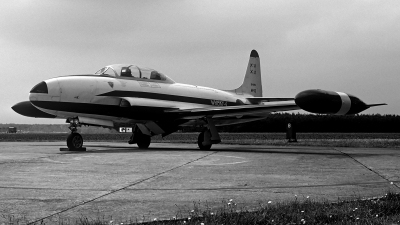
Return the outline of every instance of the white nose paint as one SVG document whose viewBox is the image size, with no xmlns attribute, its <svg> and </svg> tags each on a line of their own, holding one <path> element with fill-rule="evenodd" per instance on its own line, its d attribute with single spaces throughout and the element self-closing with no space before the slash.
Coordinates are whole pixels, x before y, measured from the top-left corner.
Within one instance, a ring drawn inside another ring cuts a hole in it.
<svg viewBox="0 0 400 225">
<path fill-rule="evenodd" d="M 29 96 L 29 100 L 32 101 L 45 101 L 56 102 L 60 101 L 60 87 L 57 78 L 53 78 L 51 79 L 43 81 L 46 83 L 46 84 L 48 91 L 47 93 L 30 93 Z"/>
<path fill-rule="evenodd" d="M 60 101 L 60 97 L 61 91 L 59 83 L 57 78 L 54 78 L 46 81 L 48 87 L 49 93 L 49 94 L 51 97 L 51 101 L 56 102 Z"/>
<path fill-rule="evenodd" d="M 341 100 L 341 102 L 342 102 L 340 110 L 334 115 L 344 115 L 350 110 L 351 106 L 351 101 L 349 97 L 346 93 L 339 92 L 335 92 L 340 96 Z"/>
<path fill-rule="evenodd" d="M 85 103 L 91 103 L 95 95 L 97 81 L 89 76 L 69 76 L 63 77 L 58 78 L 58 82 L 60 87 L 61 93 L 61 102 Z M 111 90 L 114 88 L 114 83 L 109 84 L 106 79 L 103 85 Z M 120 99 L 116 99 L 114 100 L 120 102 Z"/>
</svg>

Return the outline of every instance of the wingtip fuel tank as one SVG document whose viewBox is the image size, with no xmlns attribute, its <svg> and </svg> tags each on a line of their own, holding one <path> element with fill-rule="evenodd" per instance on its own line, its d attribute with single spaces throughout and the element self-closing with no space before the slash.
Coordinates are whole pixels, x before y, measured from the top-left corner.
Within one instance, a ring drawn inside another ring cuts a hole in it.
<svg viewBox="0 0 400 225">
<path fill-rule="evenodd" d="M 371 105 L 365 103 L 357 97 L 353 95 L 341 92 L 328 91 L 319 89 L 313 89 L 309 90 L 306 90 L 299 93 L 295 96 L 295 102 L 300 108 L 304 110 L 312 113 L 325 114 L 348 115 L 356 114 L 361 112 L 373 106 L 386 105 L 385 103 L 379 104 L 369 104 Z"/>
<path fill-rule="evenodd" d="M 34 106 L 32 105 L 30 101 L 26 101 L 18 103 L 11 107 L 14 111 L 21 115 L 29 117 L 42 118 L 56 118 L 56 116 L 46 113 L 38 109 Z"/>
</svg>

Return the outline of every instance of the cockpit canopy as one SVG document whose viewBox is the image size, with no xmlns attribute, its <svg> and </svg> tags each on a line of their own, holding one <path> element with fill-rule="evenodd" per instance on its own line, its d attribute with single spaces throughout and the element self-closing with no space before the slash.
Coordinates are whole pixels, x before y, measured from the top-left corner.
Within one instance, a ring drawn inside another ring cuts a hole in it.
<svg viewBox="0 0 400 225">
<path fill-rule="evenodd" d="M 102 68 L 95 73 L 97 75 L 103 75 L 122 78 L 128 78 L 140 80 L 153 81 L 167 83 L 175 83 L 172 79 L 165 75 L 153 69 L 143 67 L 139 67 L 135 65 L 123 64 L 113 64 L 115 65 L 110 65 Z"/>
</svg>

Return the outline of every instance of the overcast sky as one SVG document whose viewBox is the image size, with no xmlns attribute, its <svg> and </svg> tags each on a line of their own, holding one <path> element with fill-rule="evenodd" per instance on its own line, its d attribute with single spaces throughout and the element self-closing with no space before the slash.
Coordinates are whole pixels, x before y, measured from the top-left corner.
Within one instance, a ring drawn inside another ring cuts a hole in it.
<svg viewBox="0 0 400 225">
<path fill-rule="evenodd" d="M 400 114 L 400 0 L 358 1 L 339 0 L 331 1 L 313 0 L 274 1 L 194 0 L 124 1 L 72 0 L 5 0 L 0 2 L 0 67 L 2 86 L 0 90 L 0 123 L 63 123 L 63 120 L 39 119 L 24 117 L 14 112 L 10 107 L 16 103 L 28 100 L 29 90 L 38 83 L 55 76 L 93 73 L 105 65 L 120 63 L 138 64 L 159 70 L 178 82 L 224 89 L 234 89 L 242 83 L 251 50 L 256 49 L 260 56 L 264 96 L 279 97 L 293 97 L 302 90 L 318 88 L 349 93 L 358 97 L 367 103 L 386 103 L 390 105 L 369 109 L 364 113 Z"/>
</svg>

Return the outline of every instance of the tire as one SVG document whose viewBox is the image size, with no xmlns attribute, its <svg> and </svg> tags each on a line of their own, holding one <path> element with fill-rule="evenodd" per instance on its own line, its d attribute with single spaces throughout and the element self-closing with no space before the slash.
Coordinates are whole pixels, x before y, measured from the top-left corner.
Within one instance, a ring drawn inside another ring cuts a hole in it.
<svg viewBox="0 0 400 225">
<path fill-rule="evenodd" d="M 149 146 L 151 142 L 151 137 L 143 134 L 141 134 L 138 136 L 137 143 L 138 147 L 141 149 L 148 149 Z"/>
<path fill-rule="evenodd" d="M 213 144 L 207 145 L 203 145 L 202 143 L 204 140 L 204 131 L 200 133 L 198 137 L 198 145 L 201 150 L 210 150 L 212 145 Z"/>
<path fill-rule="evenodd" d="M 83 140 L 82 136 L 78 133 L 72 133 L 68 136 L 67 141 L 67 145 L 69 149 L 81 149 L 83 145 Z"/>
</svg>

